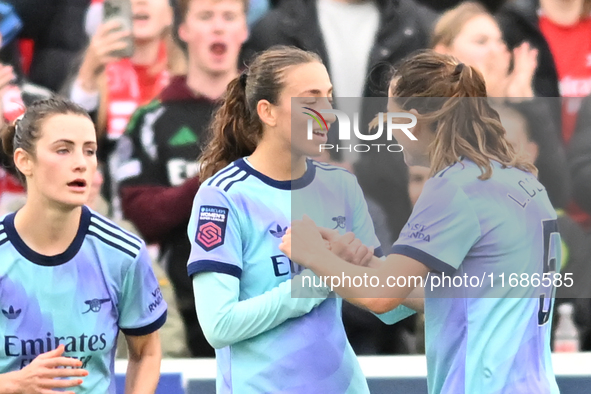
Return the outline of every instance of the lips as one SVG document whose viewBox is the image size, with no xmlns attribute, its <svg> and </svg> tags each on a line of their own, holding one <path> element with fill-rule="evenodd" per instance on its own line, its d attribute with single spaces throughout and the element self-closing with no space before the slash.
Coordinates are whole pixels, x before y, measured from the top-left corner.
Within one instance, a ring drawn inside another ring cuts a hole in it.
<svg viewBox="0 0 591 394">
<path fill-rule="evenodd" d="M 149 19 L 150 18 L 149 14 L 145 13 L 138 13 L 133 15 L 133 20 L 136 21 L 145 21 Z"/>
<path fill-rule="evenodd" d="M 76 180 L 69 182 L 67 185 L 71 188 L 79 190 L 83 190 L 86 189 L 87 184 L 86 180 L 82 179 L 76 179 Z"/>
<path fill-rule="evenodd" d="M 224 55 L 227 51 L 227 45 L 223 43 L 212 43 L 214 44 L 210 45 L 210 51 L 215 55 L 219 56 Z"/>
</svg>

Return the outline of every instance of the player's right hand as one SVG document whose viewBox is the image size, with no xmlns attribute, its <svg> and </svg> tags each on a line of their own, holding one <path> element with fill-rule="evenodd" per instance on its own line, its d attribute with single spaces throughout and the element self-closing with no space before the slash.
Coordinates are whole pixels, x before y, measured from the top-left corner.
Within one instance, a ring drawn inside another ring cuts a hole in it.
<svg viewBox="0 0 591 394">
<path fill-rule="evenodd" d="M 47 394 L 58 393 L 52 389 L 66 388 L 78 386 L 84 382 L 80 379 L 56 379 L 59 378 L 65 378 L 84 377 L 88 375 L 88 371 L 81 369 L 82 363 L 80 360 L 62 356 L 64 352 L 64 345 L 61 345 L 54 350 L 44 353 L 38 356 L 29 364 L 19 371 L 14 373 L 17 377 L 18 385 L 20 388 L 18 392 L 24 394 Z M 65 394 L 76 394 L 71 391 L 66 391 Z"/>
<path fill-rule="evenodd" d="M 324 240 L 329 243 L 329 248 L 335 255 L 352 264 L 362 266 L 367 266 L 373 258 L 374 248 L 363 245 L 361 241 L 355 237 L 354 233 L 348 232 L 341 236 L 338 231 L 321 227 L 318 227 L 319 230 Z"/>
</svg>

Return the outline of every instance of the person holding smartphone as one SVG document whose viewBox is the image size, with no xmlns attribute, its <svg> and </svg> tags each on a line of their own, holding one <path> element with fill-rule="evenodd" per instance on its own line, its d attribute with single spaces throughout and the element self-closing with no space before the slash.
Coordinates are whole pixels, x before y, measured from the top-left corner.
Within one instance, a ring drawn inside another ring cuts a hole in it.
<svg viewBox="0 0 591 394">
<path fill-rule="evenodd" d="M 63 90 L 65 95 L 91 113 L 96 122 L 99 144 L 101 145 L 99 161 L 106 162 L 109 154 L 124 131 L 135 109 L 156 97 L 169 81 L 167 44 L 165 39 L 172 23 L 173 13 L 168 0 L 124 0 L 131 2 L 131 7 L 120 7 L 121 12 L 131 8 L 131 15 L 123 12 L 116 18 L 106 20 L 98 26 L 83 57 L 80 67 Z M 130 34 L 133 39 L 133 54 L 128 58 L 117 57 L 127 48 Z M 110 184 L 109 171 L 105 171 L 106 176 L 104 191 L 110 201 Z M 132 29 L 125 29 L 121 22 L 121 18 L 130 18 Z"/>
</svg>

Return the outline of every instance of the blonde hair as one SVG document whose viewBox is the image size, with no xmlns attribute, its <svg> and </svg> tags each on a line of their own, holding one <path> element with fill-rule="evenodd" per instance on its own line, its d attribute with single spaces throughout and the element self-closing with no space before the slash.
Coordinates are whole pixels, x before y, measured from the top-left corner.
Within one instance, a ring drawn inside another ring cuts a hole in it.
<svg viewBox="0 0 591 394">
<path fill-rule="evenodd" d="M 478 3 L 469 1 L 461 3 L 457 6 L 443 13 L 437 22 L 433 30 L 431 41 L 431 48 L 434 48 L 435 46 L 440 44 L 446 47 L 450 47 L 467 22 L 478 16 L 484 15 L 494 19 L 492 15 L 487 11 L 485 7 Z"/>
<path fill-rule="evenodd" d="M 493 168 L 491 161 L 497 161 L 504 167 L 514 167 L 537 175 L 537 169 L 528 159 L 517 154 L 506 138 L 498 113 L 491 107 L 486 96 L 486 87 L 482 75 L 475 69 L 458 61 L 453 57 L 437 53 L 431 50 L 426 50 L 404 59 L 395 73 L 390 86 L 390 95 L 401 110 L 409 111 L 414 108 L 419 114 L 418 121 L 434 125 L 435 138 L 429 149 L 431 176 L 465 157 L 477 164 L 482 172 L 478 179 L 485 180 L 491 177 Z"/>
</svg>

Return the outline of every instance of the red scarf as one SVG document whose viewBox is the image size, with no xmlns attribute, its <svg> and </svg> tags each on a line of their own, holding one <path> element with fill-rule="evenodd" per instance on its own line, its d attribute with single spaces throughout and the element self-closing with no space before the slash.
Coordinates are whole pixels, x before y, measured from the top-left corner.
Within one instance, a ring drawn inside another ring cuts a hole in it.
<svg viewBox="0 0 591 394">
<path fill-rule="evenodd" d="M 165 67 L 157 67 L 166 63 L 166 47 L 163 41 L 160 47 L 156 64 L 148 66 L 141 66 L 135 65 L 127 58 L 107 65 L 106 69 L 107 83 L 107 135 L 109 139 L 116 140 L 122 135 L 133 113 L 138 107 L 147 103 L 157 96 L 168 83 L 169 75 Z M 152 72 L 153 67 L 163 70 L 158 72 Z"/>
</svg>

